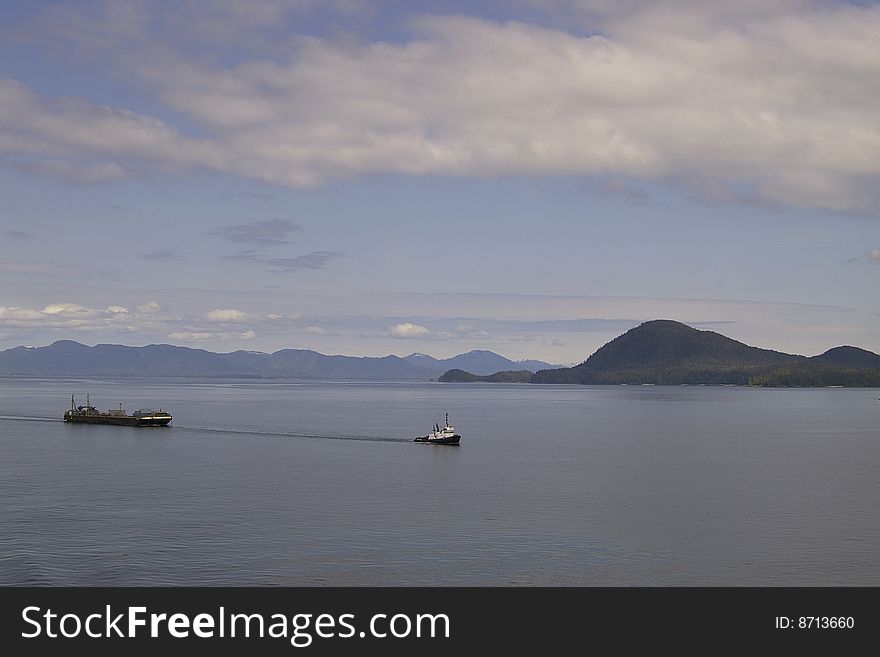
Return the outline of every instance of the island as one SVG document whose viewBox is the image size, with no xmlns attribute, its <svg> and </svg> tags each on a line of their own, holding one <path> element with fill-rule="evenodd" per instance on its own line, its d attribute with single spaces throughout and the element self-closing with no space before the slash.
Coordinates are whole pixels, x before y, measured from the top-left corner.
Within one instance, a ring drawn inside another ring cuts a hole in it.
<svg viewBox="0 0 880 657">
<path fill-rule="evenodd" d="M 784 387 L 880 387 L 880 355 L 854 346 L 835 347 L 815 357 L 809 357 L 753 347 L 713 331 L 697 329 L 673 320 L 653 320 L 641 324 L 606 344 L 580 364 L 573 367 L 539 370 L 527 379 L 524 372 L 499 372 L 489 375 L 476 376 L 461 370 L 449 370 L 440 377 L 440 382 L 526 382 L 538 384 L 573 384 L 738 385 Z"/>
</svg>

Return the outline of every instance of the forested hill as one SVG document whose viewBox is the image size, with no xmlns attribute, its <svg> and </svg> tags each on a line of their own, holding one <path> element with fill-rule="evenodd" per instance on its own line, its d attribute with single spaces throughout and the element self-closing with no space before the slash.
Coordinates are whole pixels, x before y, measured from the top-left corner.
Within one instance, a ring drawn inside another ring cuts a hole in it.
<svg viewBox="0 0 880 657">
<path fill-rule="evenodd" d="M 660 384 L 729 384 L 783 386 L 880 386 L 880 355 L 854 347 L 838 347 L 813 358 L 752 347 L 712 331 L 698 330 L 681 323 L 669 320 L 655 320 L 644 323 L 607 343 L 581 364 L 574 367 L 539 371 L 531 379 L 532 383 L 629 384 L 651 383 Z"/>
<path fill-rule="evenodd" d="M 490 375 L 477 375 L 458 369 L 451 369 L 442 375 L 437 381 L 446 383 L 453 382 L 462 382 L 466 383 L 475 382 L 504 383 L 530 383 L 533 373 L 527 370 L 509 371 L 500 371 Z"/>
<path fill-rule="evenodd" d="M 826 365 L 838 367 L 857 368 L 875 368 L 880 367 L 880 355 L 863 349 L 851 346 L 842 346 L 831 349 L 824 353 L 809 360 L 816 364 Z"/>
</svg>

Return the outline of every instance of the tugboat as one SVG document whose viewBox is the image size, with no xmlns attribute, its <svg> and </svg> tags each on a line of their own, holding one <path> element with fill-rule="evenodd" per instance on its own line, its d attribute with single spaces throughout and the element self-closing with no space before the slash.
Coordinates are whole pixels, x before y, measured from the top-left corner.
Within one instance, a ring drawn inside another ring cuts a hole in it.
<svg viewBox="0 0 880 657">
<path fill-rule="evenodd" d="M 166 426 L 173 420 L 172 415 L 161 410 L 141 409 L 129 415 L 121 408 L 102 412 L 91 406 L 88 394 L 86 406 L 77 406 L 73 394 L 71 400 L 71 408 L 64 413 L 63 420 L 67 422 L 142 427 L 149 426 L 153 427 Z"/>
<path fill-rule="evenodd" d="M 462 437 L 455 433 L 455 429 L 449 424 L 447 412 L 446 417 L 445 426 L 441 429 L 439 425 L 435 423 L 432 432 L 425 436 L 415 437 L 414 442 L 421 443 L 427 443 L 441 445 L 449 445 L 458 446 Z"/>
</svg>

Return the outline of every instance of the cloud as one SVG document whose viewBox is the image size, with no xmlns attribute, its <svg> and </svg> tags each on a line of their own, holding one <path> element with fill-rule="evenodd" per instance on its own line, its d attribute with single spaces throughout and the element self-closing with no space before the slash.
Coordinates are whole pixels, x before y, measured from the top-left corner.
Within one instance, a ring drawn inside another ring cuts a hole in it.
<svg viewBox="0 0 880 657">
<path fill-rule="evenodd" d="M 393 337 L 408 338 L 421 337 L 427 335 L 430 331 L 426 327 L 408 322 L 404 322 L 391 327 L 390 331 Z"/>
<path fill-rule="evenodd" d="M 168 337 L 175 340 L 188 341 L 194 341 L 214 339 L 220 334 L 214 332 L 204 331 L 200 332 L 188 331 L 178 331 L 168 334 Z"/>
<path fill-rule="evenodd" d="M 41 312 L 48 315 L 91 315 L 96 312 L 78 304 L 68 303 L 62 303 L 60 304 L 52 304 L 45 307 Z"/>
<path fill-rule="evenodd" d="M 13 163 L 13 167 L 21 172 L 56 178 L 66 183 L 77 185 L 91 185 L 134 177 L 132 173 L 128 171 L 116 162 L 80 163 L 56 160 L 38 160 L 40 161 L 18 162 Z"/>
<path fill-rule="evenodd" d="M 168 249 L 158 249 L 138 255 L 141 258 L 147 260 L 162 262 L 175 262 L 183 260 L 184 258 L 174 250 Z"/>
<path fill-rule="evenodd" d="M 262 252 L 252 249 L 244 249 L 237 252 L 220 256 L 220 260 L 227 262 L 246 263 L 261 263 L 267 265 L 270 271 L 277 273 L 283 273 L 296 271 L 304 269 L 323 269 L 335 258 L 342 257 L 345 253 L 338 251 L 317 251 L 294 257 L 268 257 Z"/>
<path fill-rule="evenodd" d="M 18 240 L 22 240 L 29 239 L 33 237 L 31 233 L 24 231 L 11 229 L 3 231 L 3 236 L 10 239 Z"/>
<path fill-rule="evenodd" d="M 257 244 L 263 246 L 278 245 L 290 243 L 287 238 L 290 233 L 301 231 L 302 227 L 288 220 L 276 219 L 261 221 L 256 221 L 246 224 L 223 227 L 211 232 L 211 234 L 233 242 Z"/>
<path fill-rule="evenodd" d="M 303 269 L 323 269 L 330 261 L 343 255 L 343 253 L 338 251 L 316 251 L 308 254 L 289 258 L 270 258 L 263 260 L 271 266 L 276 273 L 282 273 L 295 271 Z"/>
<path fill-rule="evenodd" d="M 880 249 L 872 249 L 868 254 L 868 259 L 880 265 Z"/>
<path fill-rule="evenodd" d="M 633 185 L 622 179 L 606 179 L 608 178 L 588 182 L 586 186 L 588 191 L 597 195 L 621 198 L 639 205 L 650 205 L 652 201 L 649 194 L 643 189 Z"/>
<path fill-rule="evenodd" d="M 252 249 L 244 249 L 232 254 L 228 254 L 220 256 L 220 260 L 227 262 L 259 262 L 263 260 L 263 253 Z"/>
<path fill-rule="evenodd" d="M 129 332 L 124 323 L 129 322 L 124 308 L 120 306 L 111 306 L 105 309 L 94 309 L 72 302 L 51 303 L 40 310 L 16 307 L 0 307 L 0 329 L 16 332 L 13 334 L 33 336 L 36 332 L 52 331 L 64 333 L 70 331 L 103 331 L 107 330 Z"/>
<path fill-rule="evenodd" d="M 67 6 L 52 13 L 54 30 L 76 46 L 101 51 L 152 92 L 165 109 L 196 127 L 190 137 L 156 118 L 79 99 L 45 99 L 12 80 L 0 83 L 0 153 L 58 164 L 31 164 L 34 173 L 68 176 L 78 167 L 118 166 L 86 177 L 207 169 L 286 186 L 305 187 L 336 178 L 385 173 L 458 176 L 573 175 L 628 181 L 616 192 L 640 197 L 636 180 L 661 181 L 696 190 L 707 198 L 879 213 L 880 135 L 875 127 L 878 103 L 880 6 L 791 2 L 530 3 L 545 24 L 456 16 L 414 17 L 405 38 L 391 43 L 300 36 L 257 55 L 219 50 L 223 35 L 281 30 L 290 12 L 271 2 L 246 11 L 229 2 L 192 20 L 157 46 L 155 39 L 168 25 L 150 4 L 100 14 Z M 203 57 L 193 57 L 180 30 L 199 34 Z"/>
<path fill-rule="evenodd" d="M 222 155 L 208 140 L 187 138 L 157 118 L 144 115 L 122 108 L 97 105 L 81 98 L 48 98 L 38 95 L 15 80 L 0 79 L 0 153 L 33 157 L 37 159 L 14 161 L 13 166 L 24 172 L 55 177 L 69 182 L 90 184 L 129 177 L 131 165 L 166 173 L 203 166 L 222 167 Z"/>
<path fill-rule="evenodd" d="M 181 317 L 165 313 L 157 303 L 151 302 L 137 307 L 133 312 L 123 305 L 111 305 L 104 308 L 92 308 L 75 302 L 59 302 L 37 309 L 17 307 L 0 307 L 0 331 L 9 336 L 33 343 L 36 336 L 43 336 L 49 339 L 69 337 L 71 332 L 91 335 L 105 340 L 112 336 L 123 336 L 126 343 L 140 340 L 147 336 L 153 339 L 168 337 L 188 341 L 220 341 L 249 340 L 257 337 L 257 329 L 246 327 L 233 329 L 224 325 L 219 331 L 216 324 L 239 323 L 249 318 L 246 314 L 234 309 L 220 309 L 203 316 L 194 315 Z"/>
<path fill-rule="evenodd" d="M 0 321 L 6 321 L 10 320 L 17 321 L 24 320 L 22 321 L 38 320 L 42 318 L 42 314 L 38 311 L 29 309 L 12 307 L 4 307 L 0 306 Z"/>
<path fill-rule="evenodd" d="M 0 271 L 16 274 L 29 275 L 52 278 L 75 279 L 81 280 L 88 279 L 118 280 L 118 276 L 114 273 L 87 266 L 66 263 L 29 260 L 9 259 L 0 261 Z"/>
<path fill-rule="evenodd" d="M 224 341 L 242 339 L 253 339 L 257 334 L 252 330 L 248 330 L 241 332 L 226 332 L 204 331 L 178 331 L 167 334 L 170 339 L 186 342 L 217 341 L 215 340 Z"/>
<path fill-rule="evenodd" d="M 206 319 L 213 322 L 236 322 L 247 321 L 249 318 L 248 314 L 236 309 L 217 309 L 206 313 Z"/>
</svg>

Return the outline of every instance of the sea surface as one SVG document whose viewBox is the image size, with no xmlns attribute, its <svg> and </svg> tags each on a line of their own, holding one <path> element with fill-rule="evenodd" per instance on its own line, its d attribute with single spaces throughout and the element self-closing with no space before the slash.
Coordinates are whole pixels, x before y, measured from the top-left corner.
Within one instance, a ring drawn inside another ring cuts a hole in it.
<svg viewBox="0 0 880 657">
<path fill-rule="evenodd" d="M 67 585 L 880 585 L 880 389 L 756 389 L 737 387 L 583 386 L 126 379 L 43 379 L 8 377 L 0 382 L 0 584 Z M 175 415 L 171 428 L 69 425 L 59 421 L 74 392 L 82 404 L 87 391 L 98 408 L 162 407 Z M 447 413 L 464 440 L 458 448 L 411 443 Z"/>
</svg>

